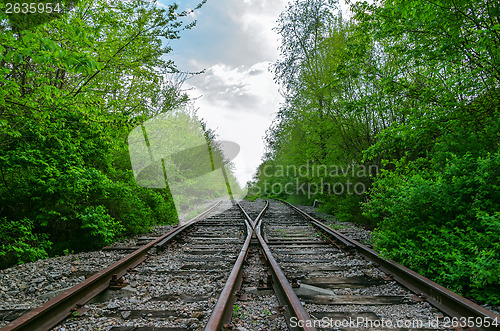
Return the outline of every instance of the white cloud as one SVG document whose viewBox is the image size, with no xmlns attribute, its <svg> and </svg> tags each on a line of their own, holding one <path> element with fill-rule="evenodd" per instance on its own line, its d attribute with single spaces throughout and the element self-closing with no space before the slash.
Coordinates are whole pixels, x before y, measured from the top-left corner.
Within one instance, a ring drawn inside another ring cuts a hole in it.
<svg viewBox="0 0 500 331">
<path fill-rule="evenodd" d="M 272 29 L 276 26 L 276 22 L 280 13 L 285 7 L 287 0 L 249 0 L 242 3 L 233 1 L 233 5 L 227 8 L 227 12 L 229 16 L 247 38 L 246 43 L 252 46 L 257 46 L 264 56 L 271 60 L 278 56 L 279 37 Z"/>
<path fill-rule="evenodd" d="M 234 110 L 262 114 L 266 116 L 277 111 L 281 97 L 278 92 L 278 89 L 273 80 L 273 75 L 268 70 L 270 62 L 259 62 L 248 68 L 244 66 L 234 67 L 223 64 L 217 64 L 206 70 L 205 74 L 197 76 L 189 80 L 186 84 L 189 87 L 193 87 L 192 96 L 196 97 L 202 95 L 203 97 L 196 102 L 203 100 L 205 105 L 209 104 L 213 106 L 231 106 Z"/>
<path fill-rule="evenodd" d="M 269 62 L 260 62 L 248 68 L 244 66 L 234 67 L 223 64 L 217 64 L 207 70 L 205 74 L 188 81 L 185 86 L 195 88 L 189 91 L 193 97 L 199 97 L 195 104 L 199 108 L 198 115 L 206 121 L 209 128 L 214 129 L 218 135 L 218 139 L 234 141 L 241 146 L 240 158 L 235 159 L 236 175 L 241 184 L 245 184 L 252 176 L 260 163 L 264 150 L 263 138 L 266 130 L 272 122 L 273 114 L 278 110 L 281 97 L 272 79 L 272 75 L 268 70 Z"/>
<path fill-rule="evenodd" d="M 272 30 L 281 12 L 285 7 L 287 0 L 209 0 L 197 13 L 197 27 L 184 33 L 180 40 L 171 43 L 174 51 L 171 55 L 181 70 L 198 71 L 206 68 L 206 73 L 190 78 L 184 86 L 192 97 L 196 98 L 195 107 L 199 108 L 198 115 L 206 121 L 209 128 L 214 129 L 221 140 L 231 140 L 241 145 L 241 155 L 234 160 L 237 169 L 236 174 L 240 183 L 244 184 L 252 177 L 261 161 L 264 150 L 263 136 L 270 125 L 282 99 L 273 80 L 273 74 L 268 71 L 269 65 L 275 62 L 278 56 L 279 36 Z M 193 7 L 199 0 L 186 0 L 180 4 Z"/>
</svg>

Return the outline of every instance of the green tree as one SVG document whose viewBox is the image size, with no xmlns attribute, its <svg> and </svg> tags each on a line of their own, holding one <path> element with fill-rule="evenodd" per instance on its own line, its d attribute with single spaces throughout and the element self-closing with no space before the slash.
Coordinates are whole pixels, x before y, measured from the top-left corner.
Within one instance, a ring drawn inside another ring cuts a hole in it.
<svg viewBox="0 0 500 331">
<path fill-rule="evenodd" d="M 398 115 L 383 104 L 384 96 L 373 73 L 375 67 L 384 70 L 392 69 L 390 61 L 383 58 L 366 29 L 342 18 L 335 10 L 335 2 L 319 1 L 297 1 L 290 5 L 280 17 L 277 30 L 282 36 L 281 57 L 275 65 L 276 80 L 282 85 L 285 102 L 279 112 L 273 127 L 268 131 L 267 140 L 270 152 L 268 158 L 276 164 L 300 166 L 308 164 L 311 169 L 325 167 L 351 168 L 359 163 L 369 169 L 373 161 L 362 162 L 362 152 L 373 144 L 378 133 L 398 119 Z M 351 175 L 331 176 L 324 174 L 287 179 L 295 182 L 295 188 L 302 187 L 304 183 L 314 188 L 304 201 L 319 198 L 325 202 L 324 208 L 347 220 L 364 221 L 359 203 L 365 199 L 365 194 L 347 193 L 349 185 L 359 183 L 365 188 L 371 186 L 368 172 L 362 173 Z M 340 185 L 341 190 L 333 189 L 333 185 Z M 332 194 L 333 190 L 342 194 Z"/>
<path fill-rule="evenodd" d="M 499 283 L 498 263 L 500 251 L 497 243 L 499 224 L 498 158 L 500 139 L 499 101 L 500 10 L 493 1 L 412 1 L 392 0 L 371 3 L 359 2 L 352 6 L 354 17 L 347 22 L 332 11 L 332 1 L 294 1 L 279 18 L 277 31 L 282 35 L 281 57 L 275 65 L 276 80 L 282 85 L 285 101 L 267 135 L 268 152 L 251 186 L 257 193 L 273 196 L 272 184 L 278 187 L 292 181 L 296 190 L 302 184 L 319 185 L 327 175 L 281 175 L 277 169 L 307 164 L 310 169 L 332 164 L 345 167 L 354 164 L 379 167 L 370 177 L 353 174 L 335 179 L 340 182 L 358 181 L 373 189 L 361 196 L 334 195 L 329 192 L 304 196 L 280 192 L 279 197 L 293 199 L 298 197 L 307 202 L 313 198 L 322 198 L 327 209 L 342 219 L 367 221 L 377 225 L 375 246 L 386 255 L 459 292 L 484 302 L 499 303 L 500 293 L 490 288 Z"/>
<path fill-rule="evenodd" d="M 106 1 L 83 0 L 71 11 L 57 19 L 23 30 L 9 23 L 5 16 L 0 17 L 0 213 L 3 231 L 0 266 L 60 253 L 70 247 L 75 250 L 95 248 L 109 243 L 119 235 L 143 231 L 153 224 L 174 222 L 177 218 L 174 205 L 166 191 L 141 188 L 135 184 L 131 170 L 126 141 L 129 131 L 144 120 L 187 102 L 187 98 L 169 77 L 177 72 L 174 63 L 165 56 L 172 50 L 164 41 L 178 38 L 183 30 L 192 28 L 196 22 L 187 22 L 188 12 L 179 12 L 177 4 L 161 9 L 149 1 L 139 0 L 119 2 L 112 9 Z M 181 82 L 184 76 L 177 74 Z"/>
<path fill-rule="evenodd" d="M 372 31 L 376 41 L 384 46 L 384 52 L 393 58 L 402 73 L 395 75 L 385 75 L 382 71 L 375 74 L 384 80 L 389 93 L 404 96 L 411 111 L 403 122 L 396 123 L 381 132 L 376 143 L 367 150 L 366 158 L 379 160 L 388 167 L 375 181 L 370 201 L 365 206 L 366 216 L 378 223 L 376 246 L 388 256 L 409 266 L 450 288 L 484 302 L 499 303 L 500 293 L 490 288 L 499 282 L 497 264 L 500 252 L 494 238 L 498 237 L 498 181 L 499 122 L 498 115 L 499 14 L 498 7 L 489 1 L 436 1 L 432 2 L 410 1 L 385 1 L 381 5 L 361 3 L 356 6 L 357 19 L 365 29 Z"/>
</svg>

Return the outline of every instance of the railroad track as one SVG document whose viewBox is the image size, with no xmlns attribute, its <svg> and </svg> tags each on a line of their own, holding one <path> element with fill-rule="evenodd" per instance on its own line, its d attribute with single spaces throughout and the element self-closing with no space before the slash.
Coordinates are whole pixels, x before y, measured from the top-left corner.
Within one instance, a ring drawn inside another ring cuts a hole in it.
<svg viewBox="0 0 500 331">
<path fill-rule="evenodd" d="M 197 217 L 161 236 L 154 238 L 140 238 L 127 247 L 118 247 L 106 248 L 120 253 L 121 259 L 108 267 L 93 274 L 80 283 L 40 306 L 24 314 L 6 326 L 1 330 L 47 330 L 51 328 L 69 330 L 90 330 L 113 327 L 117 330 L 123 329 L 130 325 L 142 324 L 147 325 L 148 319 L 165 320 L 176 327 L 209 318 L 202 311 L 206 305 L 213 305 L 214 301 L 211 291 L 217 291 L 221 281 L 231 268 L 230 262 L 232 258 L 229 254 L 235 249 L 238 254 L 239 248 L 244 240 L 245 230 L 243 214 L 229 202 L 216 204 Z M 221 254 L 203 259 L 205 255 L 199 255 L 200 250 L 209 254 L 208 250 L 202 245 L 225 250 Z M 171 309 L 173 302 L 183 303 L 190 309 Z M 193 302 L 198 303 L 200 309 L 188 306 Z M 198 275 L 203 275 L 203 283 L 198 287 L 199 282 Z M 130 247 L 137 249 L 130 253 Z M 211 213 L 219 214 L 207 217 Z"/>
<path fill-rule="evenodd" d="M 15 320 L 2 330 L 45 330 L 52 327 L 56 330 L 94 330 L 98 328 L 117 331 L 134 330 L 142 331 L 205 330 L 387 330 L 449 330 L 447 323 L 464 316 L 474 323 L 472 330 L 500 330 L 500 317 L 393 262 L 379 258 L 376 252 L 348 237 L 327 227 L 307 214 L 290 205 L 275 201 L 270 203 L 243 201 L 216 215 L 200 217 L 158 238 L 144 238 L 153 240 L 140 248 L 136 243 L 131 247 L 138 249 L 109 267 L 89 277 L 82 283 Z M 477 327 L 487 320 L 491 323 L 489 327 Z M 131 248 L 121 247 L 122 254 Z M 464 327 L 455 329 L 468 330 Z"/>
<path fill-rule="evenodd" d="M 413 323 L 408 327 L 403 326 L 395 328 L 399 330 L 422 329 L 434 329 L 430 323 L 435 322 L 435 329 L 444 329 L 443 320 L 444 315 L 394 281 L 392 277 L 380 270 L 374 263 L 363 258 L 349 242 L 338 240 L 332 245 L 331 239 L 297 213 L 290 213 L 290 209 L 274 201 L 269 208 L 259 226 L 268 251 L 282 272 L 293 288 L 303 309 L 300 319 L 294 311 L 289 313 L 289 328 L 310 330 L 339 328 L 355 330 L 364 328 L 382 330 L 394 329 L 401 321 L 409 321 Z M 277 276 L 273 274 L 273 283 L 277 282 Z"/>
</svg>

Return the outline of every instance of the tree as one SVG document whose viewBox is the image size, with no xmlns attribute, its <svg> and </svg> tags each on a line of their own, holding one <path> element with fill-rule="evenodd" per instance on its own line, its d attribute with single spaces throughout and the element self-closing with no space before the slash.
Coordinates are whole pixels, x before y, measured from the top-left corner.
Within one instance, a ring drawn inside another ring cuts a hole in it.
<svg viewBox="0 0 500 331">
<path fill-rule="evenodd" d="M 372 31 L 376 41 L 385 46 L 385 52 L 394 58 L 403 75 L 388 76 L 378 73 L 394 93 L 405 96 L 412 111 L 403 123 L 396 123 L 381 132 L 376 143 L 367 150 L 366 156 L 391 166 L 378 177 L 364 210 L 367 217 L 378 223 L 375 246 L 389 257 L 399 261 L 443 285 L 483 302 L 499 303 L 500 292 L 488 288 L 498 283 L 498 268 L 494 261 L 499 259 L 500 250 L 495 241 L 499 235 L 498 174 L 497 167 L 499 147 L 498 132 L 499 128 L 498 79 L 499 49 L 498 26 L 500 11 L 489 1 L 385 1 L 380 5 L 357 4 L 357 18 L 361 25 Z"/>
<path fill-rule="evenodd" d="M 174 63 L 165 56 L 172 50 L 163 41 L 179 38 L 181 31 L 194 27 L 194 22 L 182 23 L 189 13 L 179 11 L 177 5 L 161 9 L 149 1 L 141 0 L 117 2 L 114 9 L 106 1 L 83 0 L 71 11 L 57 19 L 24 30 L 1 17 L 0 30 L 0 217 L 2 224 L 2 247 L 0 265 L 5 266 L 61 252 L 70 247 L 76 250 L 95 248 L 108 243 L 122 233 L 137 233 L 154 224 L 176 221 L 175 209 L 166 191 L 141 188 L 136 185 L 131 171 L 126 142 L 127 135 L 138 123 L 188 101 L 178 87 L 167 80 L 167 74 L 177 72 Z"/>
<path fill-rule="evenodd" d="M 275 66 L 276 80 L 282 85 L 285 101 L 267 135 L 268 152 L 251 187 L 265 195 L 306 201 L 319 198 L 326 202 L 323 206 L 341 219 L 369 222 L 377 226 L 374 243 L 377 250 L 446 286 L 482 302 L 499 303 L 500 293 L 491 286 L 498 283 L 500 250 L 497 239 L 500 235 L 498 173 L 500 118 L 499 99 L 500 11 L 493 1 L 418 1 L 388 0 L 374 3 L 358 2 L 352 8 L 355 16 L 348 22 L 330 12 L 327 1 L 294 1 L 280 17 L 278 29 L 282 36 L 281 57 Z M 347 167 L 354 165 L 375 166 L 375 172 L 336 176 L 336 184 L 361 183 L 371 190 L 359 196 L 334 194 L 317 189 L 329 187 L 323 183 L 332 177 L 316 171 L 332 165 Z M 303 165 L 310 171 L 299 175 L 279 172 L 279 168 L 296 168 Z M 287 186 L 291 181 L 296 192 L 278 194 L 271 188 Z M 310 190 L 305 194 L 298 193 L 303 185 Z"/>
</svg>

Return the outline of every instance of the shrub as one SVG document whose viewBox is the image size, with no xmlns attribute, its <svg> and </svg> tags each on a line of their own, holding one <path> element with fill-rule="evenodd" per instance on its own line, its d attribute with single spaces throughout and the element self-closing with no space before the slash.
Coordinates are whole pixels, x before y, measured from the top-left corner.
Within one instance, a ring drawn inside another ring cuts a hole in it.
<svg viewBox="0 0 500 331">
<path fill-rule="evenodd" d="M 124 229 L 122 225 L 108 214 L 106 208 L 101 205 L 96 206 L 90 206 L 85 208 L 83 213 L 78 213 L 78 219 L 81 220 L 81 229 L 86 229 L 90 240 L 89 248 L 92 247 L 100 247 L 104 245 L 109 244 L 115 239 L 115 237 L 122 233 Z"/>
<path fill-rule="evenodd" d="M 500 290 L 497 286 L 500 282 L 500 241 L 500 174 L 500 153 L 483 157 L 474 157 L 469 154 L 460 157 L 450 154 L 442 170 L 435 167 L 422 172 L 412 168 L 411 163 L 404 171 L 386 172 L 376 180 L 372 192 L 372 199 L 364 207 L 365 215 L 372 220 L 379 220 L 374 241 L 375 247 L 388 257 L 400 262 L 418 272 L 457 292 L 491 304 L 500 304 Z"/>
<path fill-rule="evenodd" d="M 18 221 L 5 218 L 1 218 L 0 221 L 0 240 L 1 244 L 0 255 L 0 268 L 4 268 L 16 263 L 22 263 L 34 261 L 38 259 L 48 257 L 48 251 L 52 243 L 46 239 L 49 237 L 45 234 L 40 234 L 34 233 L 34 228 L 33 221 L 27 218 Z"/>
</svg>

